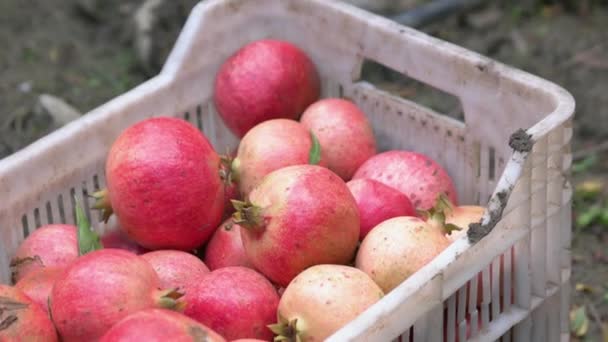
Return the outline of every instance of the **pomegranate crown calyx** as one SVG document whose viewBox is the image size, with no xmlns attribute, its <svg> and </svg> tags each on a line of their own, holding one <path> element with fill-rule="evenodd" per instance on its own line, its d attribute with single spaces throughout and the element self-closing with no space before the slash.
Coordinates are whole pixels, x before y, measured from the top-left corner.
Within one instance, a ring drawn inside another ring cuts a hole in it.
<svg viewBox="0 0 608 342">
<path fill-rule="evenodd" d="M 428 210 L 419 210 L 418 212 L 421 217 L 425 218 L 427 222 L 440 227 L 446 234 L 450 234 L 454 231 L 459 231 L 463 229 L 452 223 L 446 223 L 446 216 L 452 212 L 454 208 L 447 195 L 442 193 L 437 197 L 436 203 L 434 207 Z"/>
<path fill-rule="evenodd" d="M 99 235 L 95 231 L 91 229 L 91 226 L 79 201 L 74 196 L 75 202 L 75 209 L 77 228 L 78 226 L 77 234 L 79 254 L 80 256 L 103 248 Z"/>
<path fill-rule="evenodd" d="M 279 323 L 268 325 L 268 328 L 277 336 L 274 338 L 274 342 L 302 342 L 302 331 L 297 329 L 297 318 L 286 323 L 282 318 Z"/>
<path fill-rule="evenodd" d="M 95 203 L 93 204 L 92 208 L 97 210 L 101 210 L 102 214 L 102 221 L 107 223 L 110 217 L 113 213 L 113 209 L 109 198 L 109 194 L 107 189 L 102 189 L 92 194 L 91 197 L 95 199 Z"/>
<path fill-rule="evenodd" d="M 182 312 L 185 308 L 186 302 L 180 299 L 185 295 L 176 288 L 171 289 L 163 290 L 160 293 L 160 298 L 158 299 L 158 303 L 160 307 L 171 310 Z"/>
<path fill-rule="evenodd" d="M 232 157 L 228 154 L 220 156 L 220 166 L 219 173 L 220 177 L 226 186 L 230 186 L 234 182 L 238 182 L 238 170 L 240 163 L 239 158 Z"/>
<path fill-rule="evenodd" d="M 234 223 L 246 228 L 260 228 L 262 225 L 262 208 L 254 205 L 250 201 L 231 200 L 231 202 L 236 211 L 232 216 Z"/>
</svg>

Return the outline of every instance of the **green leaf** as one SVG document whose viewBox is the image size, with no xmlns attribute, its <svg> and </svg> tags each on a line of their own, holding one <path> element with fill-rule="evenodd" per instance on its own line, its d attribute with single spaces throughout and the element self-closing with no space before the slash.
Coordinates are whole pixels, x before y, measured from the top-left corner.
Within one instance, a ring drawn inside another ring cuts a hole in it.
<svg viewBox="0 0 608 342">
<path fill-rule="evenodd" d="M 75 206 L 76 218 L 78 229 L 78 241 L 79 255 L 81 256 L 93 251 L 98 250 L 103 248 L 98 234 L 92 230 L 91 231 L 91 226 L 77 198 L 75 197 Z"/>
<path fill-rule="evenodd" d="M 317 165 L 320 162 L 321 158 L 321 148 L 320 144 L 318 140 L 312 131 L 310 133 L 312 141 L 312 145 L 309 154 L 309 164 L 313 165 Z"/>
<path fill-rule="evenodd" d="M 586 313 L 585 307 L 584 306 L 577 309 L 573 309 L 570 313 L 570 328 L 571 332 L 575 334 L 575 336 L 580 337 L 584 336 L 587 334 L 589 327 L 589 320 Z"/>
<path fill-rule="evenodd" d="M 576 219 L 576 224 L 578 228 L 584 228 L 590 225 L 591 224 L 602 215 L 603 209 L 598 206 L 593 206 L 591 207 L 590 207 L 580 214 L 578 216 Z"/>
<path fill-rule="evenodd" d="M 606 301 L 608 301 L 608 293 L 607 291 L 604 295 L 603 299 Z"/>
<path fill-rule="evenodd" d="M 587 171 L 590 169 L 596 164 L 598 160 L 597 155 L 594 154 L 586 158 L 579 162 L 573 164 L 572 167 L 572 172 L 575 173 L 582 173 Z"/>
</svg>

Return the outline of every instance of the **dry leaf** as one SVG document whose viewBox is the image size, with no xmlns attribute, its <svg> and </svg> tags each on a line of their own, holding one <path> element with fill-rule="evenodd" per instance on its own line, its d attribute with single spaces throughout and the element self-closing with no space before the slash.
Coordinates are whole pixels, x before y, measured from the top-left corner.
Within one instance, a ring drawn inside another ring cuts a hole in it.
<svg viewBox="0 0 608 342">
<path fill-rule="evenodd" d="M 576 283 L 575 287 L 576 291 L 578 291 L 588 293 L 594 293 L 595 291 L 595 289 L 589 285 L 582 283 Z"/>
</svg>

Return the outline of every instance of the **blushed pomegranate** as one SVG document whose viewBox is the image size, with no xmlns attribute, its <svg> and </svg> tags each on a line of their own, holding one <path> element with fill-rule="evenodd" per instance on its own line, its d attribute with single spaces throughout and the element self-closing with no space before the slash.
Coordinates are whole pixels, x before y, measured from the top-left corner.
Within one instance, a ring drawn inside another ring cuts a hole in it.
<svg viewBox="0 0 608 342">
<path fill-rule="evenodd" d="M 284 167 L 311 163 L 311 150 L 314 146 L 314 142 L 310 132 L 297 121 L 285 119 L 275 119 L 261 123 L 250 130 L 240 142 L 237 155 L 232 164 L 233 177 L 239 185 L 239 192 L 245 199 L 252 189 L 258 185 L 267 174 Z M 324 161 L 320 159 L 319 164 L 324 165 Z"/>
<path fill-rule="evenodd" d="M 53 342 L 58 341 L 57 334 L 52 322 L 46 312 L 19 289 L 5 285 L 0 284 L 0 341 L 5 342 L 36 341 Z"/>
<path fill-rule="evenodd" d="M 26 295 L 35 303 L 37 304 L 48 314 L 49 310 L 48 305 L 48 300 L 54 284 L 57 279 L 62 275 L 64 268 L 58 267 L 44 267 L 31 272 L 30 272 L 14 285 L 15 287 L 20 290 Z"/>
<path fill-rule="evenodd" d="M 421 268 L 431 261 L 449 245 L 447 238 L 438 230 L 419 218 L 413 217 L 396 217 L 383 222 L 373 228 L 360 245 L 356 258 L 356 267 L 368 274 L 382 289 L 385 293 L 389 292 Z"/>
<path fill-rule="evenodd" d="M 330 98 L 317 101 L 307 108 L 300 120 L 301 124 L 315 134 L 321 145 L 329 168 L 346 181 L 350 180 L 358 168 L 368 159 L 376 154 L 376 142 L 372 128 L 365 115 L 353 102 L 344 99 L 334 98 Z"/>
<path fill-rule="evenodd" d="M 150 251 L 149 250 L 139 245 L 130 238 L 123 230 L 119 227 L 114 229 L 107 232 L 100 237 L 102 244 L 104 248 L 110 248 L 121 249 L 129 251 L 135 254 L 140 255 Z"/>
<path fill-rule="evenodd" d="M 343 180 L 327 168 L 311 165 L 299 165 L 280 169 L 269 174 L 250 194 L 248 203 L 238 203 L 234 221 L 242 226 L 241 235 L 247 256 L 256 268 L 271 280 L 281 286 L 286 286 L 299 273 L 311 266 L 318 264 L 345 264 L 352 260 L 359 239 L 359 216 L 356 202 Z"/>
<path fill-rule="evenodd" d="M 275 321 L 277 308 L 279 300 L 278 294 L 272 284 L 260 274 L 252 269 L 237 266 L 223 268 L 212 271 L 198 283 L 189 301 L 184 313 L 214 330 L 228 340 L 243 338 L 257 338 L 267 340 L 272 339 L 272 332 L 266 327 Z"/>
<path fill-rule="evenodd" d="M 210 272 L 207 266 L 197 257 L 191 254 L 182 251 L 172 250 L 161 250 L 154 251 L 141 255 L 153 268 L 156 272 L 160 280 L 160 284 L 161 288 L 175 288 L 184 293 L 183 299 L 187 304 L 189 298 L 194 290 L 196 284 L 202 280 L 202 278 Z"/>
<path fill-rule="evenodd" d="M 204 261 L 207 266 L 212 270 L 225 267 L 234 266 L 240 266 L 254 268 L 246 255 L 241 237 L 241 227 L 234 223 L 232 219 L 227 219 L 216 231 L 207 245 L 205 252 Z"/>
<path fill-rule="evenodd" d="M 126 342 L 130 341 L 161 342 L 169 341 L 190 342 L 223 342 L 226 340 L 212 330 L 200 323 L 180 313 L 163 309 L 147 309 L 132 314 L 123 319 L 106 332 L 106 334 L 101 338 L 100 342 Z"/>
<path fill-rule="evenodd" d="M 39 228 L 29 235 L 20 245 L 11 261 L 12 279 L 15 284 L 29 273 L 44 267 L 64 267 L 68 265 L 79 256 L 77 237 L 77 229 L 74 225 L 56 224 L 51 224 Z"/>
<path fill-rule="evenodd" d="M 452 203 L 457 204 L 457 196 L 453 181 L 443 167 L 427 156 L 417 152 L 392 150 L 378 154 L 366 161 L 356 172 L 352 179 L 366 178 L 375 180 L 392 187 L 406 194 L 416 209 L 429 210 L 434 206 L 439 195 L 445 193 Z"/>
<path fill-rule="evenodd" d="M 132 239 L 142 246 L 149 249 L 168 249 L 191 250 L 205 243 L 222 220 L 224 201 L 224 188 L 220 175 L 220 158 L 204 135 L 189 123 L 181 119 L 166 117 L 156 117 L 141 121 L 127 128 L 115 141 L 110 150 L 106 164 L 107 190 L 96 194 L 100 199 L 97 206 L 115 212 L 122 227 Z"/>
<path fill-rule="evenodd" d="M 50 298 L 50 311 L 56 327 L 63 341 L 96 341 L 115 324 L 132 313 L 149 308 L 164 308 L 179 309 L 184 303 L 178 300 L 182 295 L 173 289 L 160 290 L 160 281 L 155 271 L 146 260 L 132 253 L 118 249 L 102 249 L 85 254 L 72 263 L 55 283 Z"/>
<path fill-rule="evenodd" d="M 264 39 L 248 43 L 237 51 L 223 63 L 216 76 L 214 87 L 214 103 L 223 121 L 232 132 L 239 137 L 243 137 L 251 128 L 264 121 L 279 118 L 297 119 L 308 106 L 320 97 L 320 79 L 315 66 L 311 60 L 300 48 L 289 42 L 271 39 Z"/>
<path fill-rule="evenodd" d="M 416 212 L 407 196 L 399 191 L 374 180 L 368 179 L 358 179 L 348 182 L 347 184 L 357 203 L 360 216 L 360 240 L 363 240 L 370 230 L 382 222 L 393 217 L 404 216 L 416 216 Z"/>
<path fill-rule="evenodd" d="M 367 274 L 353 267 L 338 265 L 317 265 L 309 268 L 301 273 L 289 284 L 280 300 L 277 315 L 279 319 L 278 324 L 272 326 L 273 332 L 289 341 L 323 341 L 352 320 L 383 297 L 383 292 L 372 280 Z"/>
</svg>

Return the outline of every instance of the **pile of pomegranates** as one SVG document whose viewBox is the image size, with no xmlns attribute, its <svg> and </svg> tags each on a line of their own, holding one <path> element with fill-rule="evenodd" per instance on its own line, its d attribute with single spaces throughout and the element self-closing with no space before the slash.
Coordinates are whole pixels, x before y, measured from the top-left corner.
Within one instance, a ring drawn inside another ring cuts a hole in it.
<svg viewBox="0 0 608 342">
<path fill-rule="evenodd" d="M 322 341 L 362 313 L 431 261 L 454 241 L 464 237 L 468 224 L 480 221 L 484 208 L 476 206 L 459 206 L 457 192 L 448 172 L 428 155 L 406 150 L 378 151 L 374 130 L 364 111 L 347 98 L 320 98 L 320 76 L 311 57 L 289 41 L 262 39 L 243 46 L 222 64 L 215 78 L 213 101 L 223 123 L 242 140 L 233 155 L 220 155 L 209 139 L 189 122 L 173 117 L 151 117 L 127 127 L 108 148 L 105 172 L 107 187 L 93 194 L 97 201 L 91 207 L 103 211 L 104 221 L 114 214 L 117 226 L 98 236 L 77 203 L 77 225 L 55 224 L 38 228 L 23 241 L 12 259 L 13 285 L 0 285 L 0 341 L 218 341 Z"/>
</svg>

